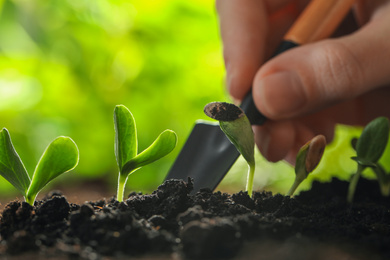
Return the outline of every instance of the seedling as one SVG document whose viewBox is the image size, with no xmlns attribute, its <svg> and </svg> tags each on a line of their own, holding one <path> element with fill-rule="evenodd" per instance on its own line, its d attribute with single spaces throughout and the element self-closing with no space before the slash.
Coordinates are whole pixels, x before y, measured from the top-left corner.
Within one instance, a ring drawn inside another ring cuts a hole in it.
<svg viewBox="0 0 390 260">
<path fill-rule="evenodd" d="M 151 163 L 163 157 L 169 153 L 175 148 L 177 141 L 176 133 L 170 130 L 163 131 L 151 145 L 142 152 L 138 154 L 138 145 L 136 125 L 134 118 L 129 109 L 122 105 L 115 106 L 114 114 L 115 136 L 115 154 L 119 170 L 117 195 L 117 199 L 119 202 L 123 201 L 124 188 L 129 175 L 143 166 Z"/>
<path fill-rule="evenodd" d="M 205 114 L 211 118 L 218 120 L 221 129 L 241 154 L 246 161 L 249 167 L 246 188 L 249 196 L 252 197 L 253 185 L 253 181 L 255 169 L 254 148 L 254 134 L 249 120 L 242 109 L 232 104 L 223 102 L 213 102 L 206 105 L 204 109 Z"/>
<path fill-rule="evenodd" d="M 289 191 L 287 192 L 287 196 L 292 196 L 295 191 L 302 181 L 306 179 L 309 174 L 317 167 L 322 157 L 326 144 L 326 138 L 322 135 L 318 135 L 302 146 L 297 155 L 296 159 L 295 172 L 296 176 L 293 184 Z"/>
<path fill-rule="evenodd" d="M 349 187 L 347 198 L 348 202 L 352 203 L 358 181 L 362 173 L 367 167 L 372 168 L 377 177 L 381 190 L 382 194 L 386 196 L 390 195 L 390 178 L 383 168 L 378 162 L 385 150 L 389 137 L 389 133 L 390 129 L 389 124 L 389 120 L 385 117 L 378 117 L 369 123 L 363 130 L 362 134 L 357 140 L 355 139 L 351 141 L 352 146 L 356 151 L 357 156 L 351 158 L 358 163 L 356 173 L 352 176 Z"/>
<path fill-rule="evenodd" d="M 58 137 L 53 141 L 48 146 L 41 157 L 35 169 L 35 170 L 31 181 L 30 178 L 25 167 L 13 146 L 10 135 L 7 129 L 3 128 L 0 132 L 0 174 L 18 190 L 21 192 L 24 197 L 26 202 L 33 205 L 37 195 L 42 189 L 47 184 L 52 180 L 58 176 L 73 169 L 77 166 L 79 158 L 79 152 L 77 146 L 71 138 L 62 136 Z"/>
</svg>

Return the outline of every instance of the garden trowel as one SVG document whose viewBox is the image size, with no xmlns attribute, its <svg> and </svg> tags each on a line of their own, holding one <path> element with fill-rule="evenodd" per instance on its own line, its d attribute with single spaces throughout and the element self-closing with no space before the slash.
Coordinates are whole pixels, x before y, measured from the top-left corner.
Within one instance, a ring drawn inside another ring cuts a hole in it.
<svg viewBox="0 0 390 260">
<path fill-rule="evenodd" d="M 165 179 L 178 179 L 187 180 L 189 176 L 194 179 L 194 185 L 193 194 L 203 188 L 207 188 L 214 190 L 229 170 L 240 154 L 235 147 L 228 139 L 222 131 L 217 123 L 210 123 L 203 121 L 197 121 L 192 131 L 180 153 Z M 283 41 L 275 53 L 274 56 L 294 47 L 323 39 L 329 37 L 343 20 L 353 4 L 355 0 L 312 0 L 285 36 Z M 261 125 L 265 123 L 266 119 L 256 108 L 250 92 L 245 98 L 240 106 L 244 110 L 252 125 Z"/>
</svg>

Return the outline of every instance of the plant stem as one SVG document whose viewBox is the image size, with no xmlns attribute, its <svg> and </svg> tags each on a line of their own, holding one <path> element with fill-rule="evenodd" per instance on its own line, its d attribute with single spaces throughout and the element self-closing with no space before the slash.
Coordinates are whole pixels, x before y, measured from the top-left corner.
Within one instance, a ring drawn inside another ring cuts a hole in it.
<svg viewBox="0 0 390 260">
<path fill-rule="evenodd" d="M 292 196 L 297 188 L 300 184 L 303 181 L 299 180 L 297 179 L 299 178 L 295 178 L 294 182 L 290 189 L 287 193 L 286 196 Z"/>
<path fill-rule="evenodd" d="M 380 188 L 381 194 L 386 197 L 390 196 L 390 176 L 386 174 L 386 172 L 384 168 L 378 163 L 377 162 L 376 167 L 372 167 L 373 170 L 377 177 L 377 180 L 379 184 Z"/>
<path fill-rule="evenodd" d="M 25 201 L 32 206 L 33 206 L 36 198 L 37 194 L 33 195 L 31 195 L 27 193 L 25 197 Z"/>
<path fill-rule="evenodd" d="M 246 188 L 247 191 L 250 198 L 251 197 L 252 199 L 253 188 L 253 184 L 255 169 L 255 163 L 248 163 L 249 168 L 248 172 Z"/>
<path fill-rule="evenodd" d="M 352 203 L 353 201 L 353 200 L 357 185 L 358 182 L 361 174 L 365 167 L 359 164 L 358 163 L 358 168 L 356 173 L 353 175 L 349 185 L 348 191 L 347 198 L 348 203 Z"/>
<path fill-rule="evenodd" d="M 390 195 L 390 183 L 388 182 L 384 183 L 380 183 L 380 188 L 382 196 L 387 197 L 389 197 Z"/>
<path fill-rule="evenodd" d="M 126 185 L 128 175 L 124 176 L 121 174 L 119 174 L 118 181 L 117 198 L 118 201 L 121 202 L 123 201 L 124 193 L 125 183 Z"/>
</svg>

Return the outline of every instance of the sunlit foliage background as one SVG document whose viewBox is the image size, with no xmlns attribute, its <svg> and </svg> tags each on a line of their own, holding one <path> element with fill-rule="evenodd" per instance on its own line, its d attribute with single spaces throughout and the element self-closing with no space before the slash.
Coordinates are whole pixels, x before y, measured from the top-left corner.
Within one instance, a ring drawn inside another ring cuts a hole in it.
<svg viewBox="0 0 390 260">
<path fill-rule="evenodd" d="M 203 105 L 216 100 L 229 100 L 224 88 L 224 70 L 217 18 L 212 0 L 152 0 L 148 1 L 108 0 L 65 0 L 57 1 L 35 0 L 0 0 L 0 127 L 6 127 L 10 131 L 15 147 L 25 164 L 28 171 L 32 175 L 36 163 L 48 143 L 57 136 L 64 135 L 72 137 L 78 145 L 80 152 L 80 164 L 72 173 L 61 176 L 54 184 L 59 185 L 101 179 L 114 191 L 116 187 L 117 168 L 113 150 L 114 144 L 113 109 L 118 104 L 124 104 L 131 110 L 137 122 L 140 150 L 145 148 L 167 127 L 177 132 L 179 139 L 178 147 L 171 155 L 130 175 L 128 189 L 147 192 L 157 187 L 162 181 L 197 119 L 207 119 L 203 114 Z M 292 168 L 283 163 L 271 164 L 258 156 L 257 178 L 256 189 L 264 187 L 284 192 L 294 176 Z M 224 182 L 223 188 L 244 189 L 247 165 L 240 159 Z M 343 145 L 348 155 L 341 159 L 333 152 L 330 171 L 314 176 L 328 176 L 339 171 L 350 172 L 354 164 L 349 158 L 352 151 L 348 145 Z M 2 191 L 15 191 L 1 178 L 0 187 Z"/>
</svg>

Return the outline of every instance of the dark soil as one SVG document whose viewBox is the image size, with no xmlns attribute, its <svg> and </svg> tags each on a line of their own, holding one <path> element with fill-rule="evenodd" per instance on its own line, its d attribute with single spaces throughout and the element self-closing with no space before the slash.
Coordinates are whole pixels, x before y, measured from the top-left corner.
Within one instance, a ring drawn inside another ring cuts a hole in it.
<svg viewBox="0 0 390 260">
<path fill-rule="evenodd" d="M 267 192 L 255 193 L 251 200 L 246 193 L 228 194 L 203 190 L 194 195 L 189 195 L 193 185 L 191 181 L 187 182 L 173 180 L 165 182 L 153 194 L 145 195 L 132 193 L 125 202 L 119 203 L 114 199 L 95 201 L 79 205 L 68 203 L 67 199 L 58 192 L 53 192 L 32 207 L 24 202 L 15 201 L 8 204 L 4 210 L 0 222 L 0 256 L 12 257 L 37 255 L 41 257 L 101 259 L 153 256 L 157 259 L 213 259 L 217 258 L 254 259 L 390 259 L 390 199 L 380 196 L 377 183 L 365 180 L 360 181 L 354 203 L 350 205 L 346 203 L 347 183 L 334 179 L 331 183 L 314 183 L 312 189 L 293 198 Z"/>
</svg>

